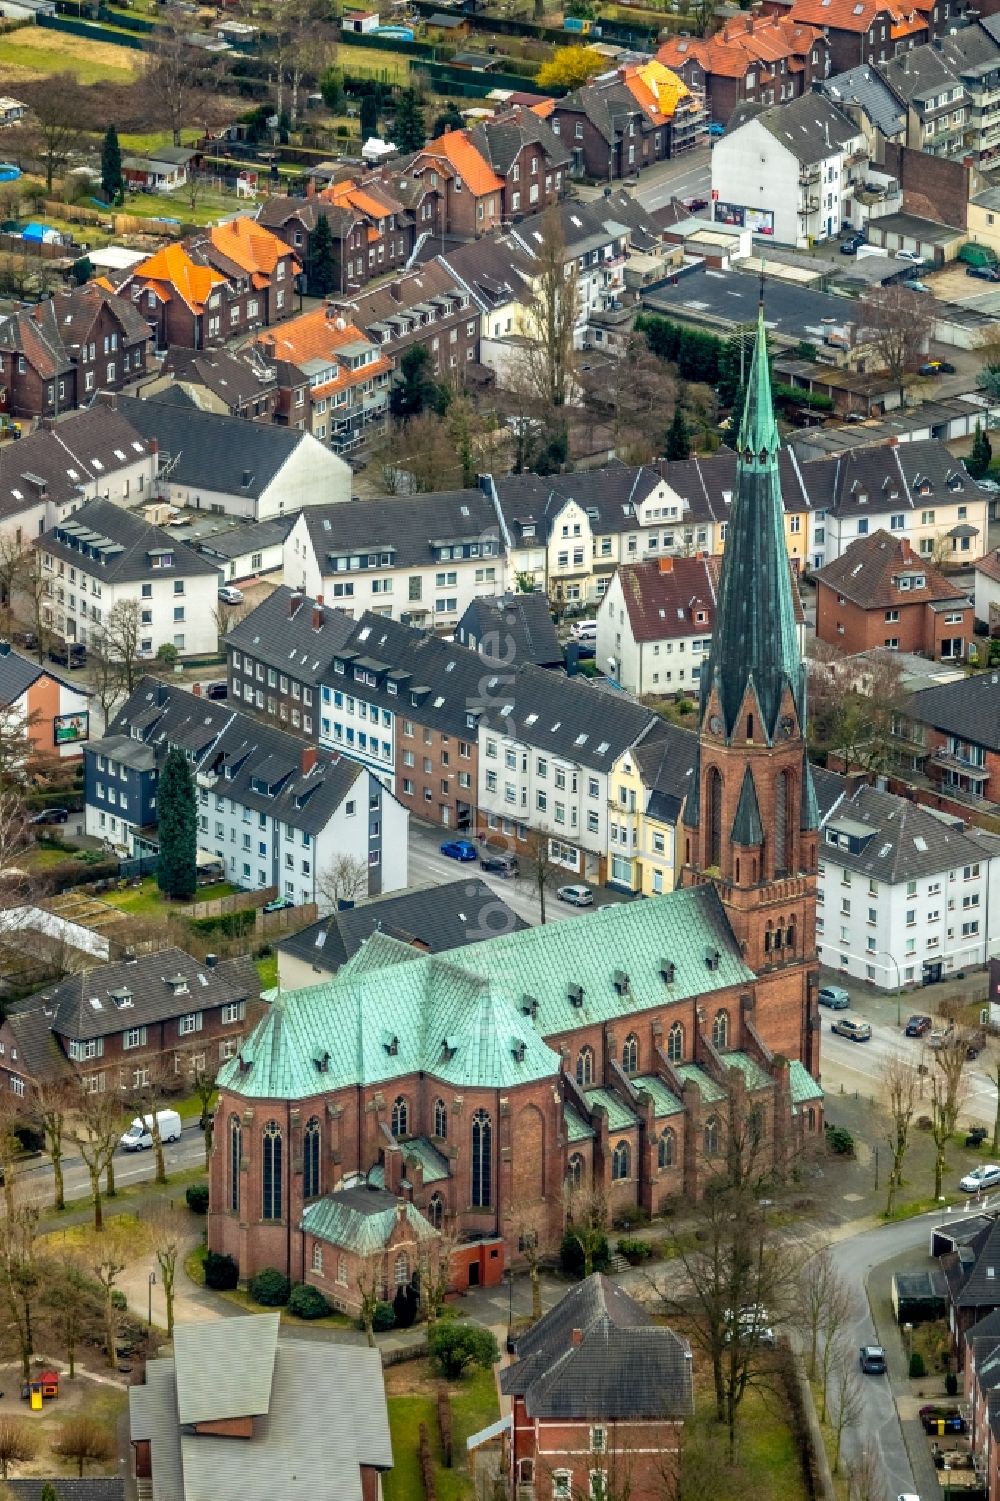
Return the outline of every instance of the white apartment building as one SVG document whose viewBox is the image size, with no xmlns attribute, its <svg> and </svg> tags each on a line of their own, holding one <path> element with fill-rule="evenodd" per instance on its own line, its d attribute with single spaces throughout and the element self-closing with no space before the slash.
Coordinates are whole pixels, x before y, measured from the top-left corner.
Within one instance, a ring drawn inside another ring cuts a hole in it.
<svg viewBox="0 0 1000 1501">
<path fill-rule="evenodd" d="M 94 646 L 103 640 L 109 616 L 119 601 L 134 601 L 139 605 L 138 655 L 152 659 L 162 644 L 172 644 L 182 657 L 212 654 L 218 649 L 217 596 L 220 574 L 208 560 L 137 514 L 105 500 L 91 500 L 37 539 L 46 585 L 44 616 L 47 627 L 68 641 Z"/>
<path fill-rule="evenodd" d="M 819 851 L 817 945 L 823 965 L 886 990 L 939 981 L 967 967 L 983 965 L 1000 947 L 1000 841 L 975 829 L 941 817 L 905 799 L 863 785 L 853 796 L 842 795 L 824 816 Z"/>
</svg>

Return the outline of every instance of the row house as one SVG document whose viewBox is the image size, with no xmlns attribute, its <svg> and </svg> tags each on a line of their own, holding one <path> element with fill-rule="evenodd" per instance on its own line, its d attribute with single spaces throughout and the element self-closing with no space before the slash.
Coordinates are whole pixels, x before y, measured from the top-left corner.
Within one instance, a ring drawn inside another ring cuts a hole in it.
<svg viewBox="0 0 1000 1501">
<path fill-rule="evenodd" d="M 679 75 L 690 89 L 705 96 L 712 120 L 725 126 L 739 104 L 750 99 L 764 106 L 783 104 L 812 90 L 814 83 L 825 79 L 829 70 L 829 45 L 822 29 L 780 16 L 746 13 L 730 18 L 721 29 L 705 39 L 683 36 L 670 37 L 660 48 L 656 58 Z"/>
<path fill-rule="evenodd" d="M 127 1095 L 150 1087 L 152 1074 L 176 1077 L 177 1092 L 188 1091 L 192 1075 L 213 1075 L 221 1063 L 235 1056 L 259 1006 L 259 981 L 251 957 L 200 960 L 173 946 L 151 954 L 104 963 L 11 1005 L 0 1027 L 0 1076 L 15 1096 L 29 1101 L 35 1088 L 73 1082 L 91 1094 L 118 1089 Z"/>
<path fill-rule="evenodd" d="M 213 228 L 187 242 L 170 244 L 130 270 L 119 291 L 131 299 L 152 330 L 158 349 L 179 345 L 198 350 L 214 346 L 293 316 L 295 283 L 301 267 L 291 248 L 257 221 L 243 217 Z"/>
<path fill-rule="evenodd" d="M 521 106 L 481 122 L 468 131 L 470 145 L 479 152 L 489 167 L 503 182 L 503 218 L 514 222 L 523 216 L 541 211 L 560 201 L 564 194 L 571 151 L 548 122 L 531 110 Z"/>
<path fill-rule="evenodd" d="M 198 793 L 198 846 L 224 864 L 227 880 L 247 891 L 274 888 L 294 906 L 316 903 L 324 913 L 334 904 L 329 881 L 334 861 L 345 857 L 367 873 L 366 895 L 375 895 L 407 886 L 407 813 L 387 788 L 359 762 L 322 750 L 229 705 L 210 702 L 175 684 L 144 678 L 113 719 L 103 740 L 88 744 L 85 754 L 86 829 L 89 834 L 126 850 L 131 858 L 158 854 L 156 793 L 165 758 L 172 749 L 180 749 L 189 763 Z M 256 678 L 263 703 L 267 691 L 263 663 Z M 134 778 L 122 807 L 123 769 Z"/>
<path fill-rule="evenodd" d="M 649 734 L 657 720 L 655 714 L 621 695 L 606 692 L 597 709 L 593 685 L 577 678 L 562 678 L 527 663 L 513 672 L 498 672 L 486 682 L 490 697 L 479 719 L 479 800 L 481 826 L 491 835 L 501 834 L 522 850 L 534 834 L 548 838 L 548 858 L 571 875 L 603 883 L 607 877 L 608 823 L 610 806 L 609 774 L 618 757 Z"/>
<path fill-rule="evenodd" d="M 684 846 L 682 813 L 692 785 L 698 741 L 692 732 L 666 721 L 660 721 L 638 742 L 622 751 L 609 773 L 609 806 L 607 864 L 608 884 L 621 891 L 656 897 L 672 890 L 678 884 Z"/>
<path fill-rule="evenodd" d="M 56 292 L 50 299 L 12 313 L 0 320 L 0 411 L 14 418 L 27 419 L 56 416 L 89 404 L 98 390 L 117 390 L 142 378 L 146 368 L 150 329 L 131 302 L 94 281 L 73 289 Z"/>
<path fill-rule="evenodd" d="M 832 73 L 843 72 L 862 64 L 875 65 L 885 63 L 901 52 L 923 44 L 962 23 L 967 9 L 965 0 L 856 0 L 796 0 L 786 12 L 789 20 L 821 28 L 827 37 Z"/>
<path fill-rule="evenodd" d="M 583 85 L 546 106 L 548 123 L 571 153 L 571 174 L 607 182 L 628 177 L 659 161 L 678 156 L 705 142 L 708 120 L 702 83 L 682 77 L 662 60 L 651 60 L 641 64 L 631 64 Z"/>
<path fill-rule="evenodd" d="M 306 289 L 311 295 L 316 292 L 312 269 L 314 235 L 320 219 L 325 219 L 331 234 L 333 289 L 343 295 L 364 285 L 367 278 L 367 255 L 369 226 L 363 213 L 348 203 L 334 204 L 313 192 L 303 197 L 274 196 L 268 199 L 258 211 L 258 222 L 291 248 L 303 268 Z M 329 289 L 323 282 L 324 293 Z"/>
<path fill-rule="evenodd" d="M 277 372 L 273 361 L 267 360 L 258 346 L 252 345 L 239 350 L 215 349 L 200 351 L 178 347 L 171 348 L 162 363 L 159 374 L 141 386 L 141 397 L 146 400 L 172 388 L 181 393 L 200 409 L 253 422 L 268 423 L 275 421 L 279 397 Z"/>
<path fill-rule="evenodd" d="M 630 239 L 630 227 L 621 223 L 599 203 L 579 203 L 574 201 L 559 205 L 557 209 L 566 275 L 576 280 L 574 343 L 579 349 L 591 341 L 590 326 L 594 316 L 621 309 L 625 286 L 625 270 Z M 549 229 L 547 215 L 536 215 L 514 226 L 511 231 L 511 239 L 528 260 L 528 274 L 534 280 L 545 273 L 538 264 L 543 256 Z M 529 299 L 517 326 L 521 335 L 533 340 L 544 338 L 544 330 L 537 325 L 544 299 L 534 306 Z"/>
<path fill-rule="evenodd" d="M 433 373 L 442 379 L 463 383 L 467 365 L 479 357 L 480 315 L 467 289 L 459 285 L 440 262 L 432 261 L 353 298 L 330 301 L 334 317 L 339 316 L 358 329 L 395 365 L 406 349 L 420 344 L 429 350 Z"/>
<path fill-rule="evenodd" d="M 369 177 L 360 184 L 352 180 L 333 183 L 318 194 L 320 200 L 344 209 L 362 221 L 365 229 L 363 249 L 360 256 L 356 250 L 352 267 L 349 256 L 347 270 L 353 285 L 362 286 L 372 278 L 405 269 L 413 253 L 419 220 L 384 182 Z"/>
<path fill-rule="evenodd" d="M 900 775 L 918 785 L 930 786 L 943 806 L 956 806 L 965 810 L 982 808 L 983 804 L 1000 804 L 1000 676 L 994 671 L 921 690 L 909 696 L 892 718 L 893 743 Z"/>
<path fill-rule="evenodd" d="M 961 82 L 950 68 L 939 45 L 928 45 L 905 51 L 880 66 L 880 71 L 907 111 L 905 146 L 935 156 L 951 157 L 962 153 L 969 126 L 970 101 Z"/>
<path fill-rule="evenodd" d="M 439 220 L 442 229 L 457 239 L 469 239 L 492 233 L 501 228 L 506 217 L 504 199 L 506 184 L 472 143 L 467 130 L 450 130 L 429 142 L 405 163 L 405 174 L 408 179 L 421 185 L 430 202 L 430 194 L 437 195 Z"/>
<path fill-rule="evenodd" d="M 320 728 L 318 709 L 321 682 L 331 672 L 335 650 L 346 643 L 354 627 L 351 617 L 282 584 L 233 625 L 224 639 L 227 656 L 228 695 L 237 704 L 245 703 L 247 711 L 310 739 L 318 739 Z"/>
<path fill-rule="evenodd" d="M 283 583 L 356 616 L 367 611 L 416 626 L 452 630 L 474 597 L 502 595 L 507 585 L 507 566 L 497 518 L 489 498 L 477 489 L 358 499 L 347 506 L 309 506 L 302 511 L 284 543 Z"/>
<path fill-rule="evenodd" d="M 897 539 L 882 529 L 854 541 L 839 558 L 816 573 L 816 638 L 851 655 L 876 648 L 922 654 L 941 661 L 963 661 L 973 643 L 974 608 L 968 593 L 915 553 L 906 538 Z"/>
<path fill-rule="evenodd" d="M 335 307 L 325 305 L 292 319 L 280 328 L 259 336 L 256 346 L 262 357 L 276 366 L 279 386 L 287 411 L 296 412 L 298 404 L 305 408 L 304 426 L 313 436 L 339 453 L 349 452 L 364 441 L 370 428 L 381 425 L 388 411 L 389 387 L 394 362 L 380 348 Z"/>
<path fill-rule="evenodd" d="M 42 615 L 46 626 L 67 641 L 93 647 L 104 647 L 109 618 L 119 603 L 139 604 L 134 650 L 138 657 L 151 660 L 163 644 L 173 646 L 181 657 L 213 655 L 217 648 L 217 595 L 220 578 L 218 569 L 186 543 L 177 541 L 138 512 L 99 498 L 87 502 L 34 541 L 41 556 L 45 592 Z M 121 655 L 123 644 L 116 633 L 105 646 L 112 657 Z"/>
</svg>

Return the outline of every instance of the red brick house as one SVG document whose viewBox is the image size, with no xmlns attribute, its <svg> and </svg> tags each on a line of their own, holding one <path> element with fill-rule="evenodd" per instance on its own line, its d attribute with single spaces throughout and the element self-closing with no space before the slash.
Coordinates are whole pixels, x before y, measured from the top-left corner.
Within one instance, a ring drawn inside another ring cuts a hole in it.
<svg viewBox="0 0 1000 1501">
<path fill-rule="evenodd" d="M 790 10 L 780 7 L 790 21 L 823 29 L 828 39 L 832 73 L 839 73 L 862 64 L 886 63 L 899 52 L 922 44 L 947 32 L 966 14 L 966 0 L 796 0 Z M 775 0 L 776 9 L 781 0 Z"/>
<path fill-rule="evenodd" d="M 72 290 L 60 291 L 47 301 L 14 312 L 0 324 L 0 410 L 18 419 L 54 416 L 90 403 L 98 390 L 119 390 L 140 378 L 146 368 L 147 350 L 151 337 L 149 327 L 132 302 L 94 281 Z"/>
<path fill-rule="evenodd" d="M 814 80 L 821 80 L 827 76 L 828 42 L 820 27 L 781 17 L 747 13 L 732 18 L 717 32 L 706 39 L 679 35 L 666 40 L 657 53 L 658 60 L 677 72 L 691 88 L 704 91 L 713 121 L 726 125 L 737 105 L 749 99 L 767 105 L 785 102 L 811 90 Z"/>
<path fill-rule="evenodd" d="M 468 130 L 448 131 L 425 145 L 406 165 L 407 176 L 426 185 L 426 191 L 440 194 L 440 211 L 445 231 L 459 238 L 467 239 L 490 233 L 500 228 L 505 217 L 504 198 L 506 184 L 470 140 Z"/>
<path fill-rule="evenodd" d="M 508 1449 L 512 1495 L 563 1498 L 627 1495 L 631 1501 L 660 1501 L 679 1463 L 682 1425 L 695 1411 L 690 1344 L 662 1324 L 606 1277 L 596 1273 L 575 1287 L 517 1341 L 515 1359 L 500 1375 L 501 1392 L 512 1398 L 511 1439 Z"/>
<path fill-rule="evenodd" d="M 817 590 L 816 634 L 819 639 L 851 655 L 879 647 L 924 655 L 938 660 L 963 661 L 973 638 L 973 602 L 965 591 L 914 551 L 908 540 L 881 529 L 855 540 L 840 556 L 813 575 Z"/>
<path fill-rule="evenodd" d="M 957 804 L 979 806 L 984 802 L 1000 803 L 1000 675 L 989 671 L 916 692 L 908 698 L 893 720 L 894 744 L 902 770 L 922 773 L 945 799 L 954 798 Z"/>
</svg>

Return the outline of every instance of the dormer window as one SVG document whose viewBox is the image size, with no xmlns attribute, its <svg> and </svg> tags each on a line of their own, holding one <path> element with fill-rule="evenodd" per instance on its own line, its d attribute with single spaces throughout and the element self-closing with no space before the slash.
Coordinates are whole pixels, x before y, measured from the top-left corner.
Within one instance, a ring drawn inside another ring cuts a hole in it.
<svg viewBox="0 0 1000 1501">
<path fill-rule="evenodd" d="M 174 995 L 180 995 L 188 993 L 189 989 L 187 977 L 182 974 L 178 973 L 169 977 L 165 977 L 165 981 L 171 988 Z"/>
<path fill-rule="evenodd" d="M 524 1041 L 516 1038 L 513 1042 L 511 1050 L 514 1061 L 519 1064 L 525 1062 L 526 1052 L 526 1045 Z"/>
<path fill-rule="evenodd" d="M 397 1056 L 399 1051 L 399 1040 L 397 1035 L 389 1033 L 384 1033 L 382 1041 L 384 1048 L 388 1056 Z"/>
<path fill-rule="evenodd" d="M 583 1005 L 583 988 L 578 984 L 570 982 L 567 987 L 567 997 L 570 1003 L 574 1008 L 581 1009 Z"/>
<path fill-rule="evenodd" d="M 719 950 L 712 948 L 706 948 L 705 953 L 705 960 L 707 968 L 711 971 L 717 971 L 719 967 L 721 956 Z"/>
<path fill-rule="evenodd" d="M 660 964 L 660 975 L 664 984 L 670 985 L 674 984 L 676 968 L 672 961 L 665 959 L 661 959 Z"/>
</svg>

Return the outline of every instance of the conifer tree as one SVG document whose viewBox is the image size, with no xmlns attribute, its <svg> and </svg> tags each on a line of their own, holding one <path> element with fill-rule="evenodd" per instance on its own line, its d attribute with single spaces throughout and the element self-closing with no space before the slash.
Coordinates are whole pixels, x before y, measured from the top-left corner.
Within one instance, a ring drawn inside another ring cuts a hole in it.
<svg viewBox="0 0 1000 1501">
<path fill-rule="evenodd" d="M 187 901 L 195 894 L 197 875 L 197 797 L 194 783 L 187 760 L 179 749 L 172 749 L 166 757 L 157 790 L 159 812 L 158 833 L 160 847 L 157 868 L 157 884 L 164 896 Z"/>
<path fill-rule="evenodd" d="M 426 130 L 423 113 L 413 89 L 406 89 L 400 95 L 393 132 L 393 141 L 402 155 L 420 150 L 426 142 Z"/>
<path fill-rule="evenodd" d="M 109 203 L 120 203 L 124 194 L 124 183 L 122 173 L 122 156 L 114 123 L 108 125 L 102 146 L 101 169 L 101 185 Z"/>
<path fill-rule="evenodd" d="M 972 448 L 966 466 L 969 473 L 974 479 L 981 479 L 988 471 L 992 456 L 992 447 L 988 437 L 977 420 Z"/>
<path fill-rule="evenodd" d="M 334 289 L 336 271 L 332 231 L 326 214 L 321 214 L 311 238 L 308 266 L 308 279 L 310 295 L 325 296 Z"/>
<path fill-rule="evenodd" d="M 667 432 L 665 457 L 669 460 L 687 460 L 690 456 L 690 439 L 682 408 L 679 403 L 675 407 L 673 419 Z"/>
</svg>

